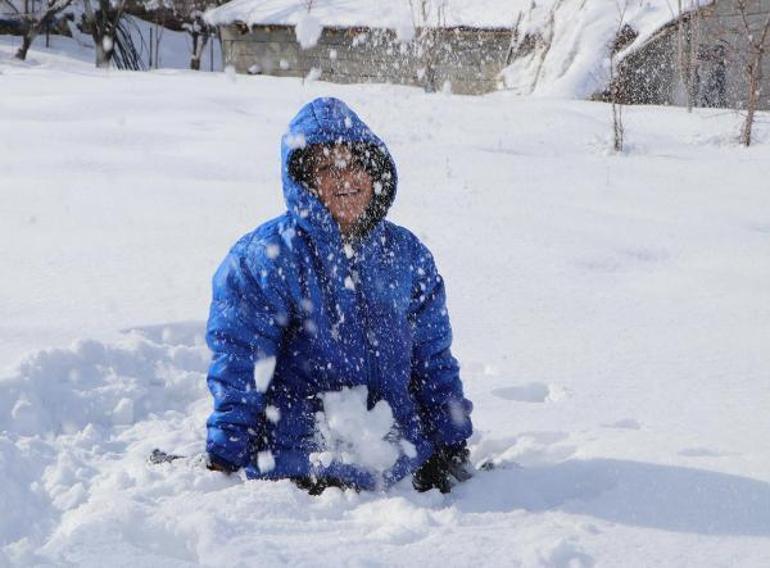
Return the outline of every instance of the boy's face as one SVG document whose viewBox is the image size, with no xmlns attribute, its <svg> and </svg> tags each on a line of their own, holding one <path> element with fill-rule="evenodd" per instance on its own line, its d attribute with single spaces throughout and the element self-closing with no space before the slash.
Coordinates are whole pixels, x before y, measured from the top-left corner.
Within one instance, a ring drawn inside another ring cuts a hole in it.
<svg viewBox="0 0 770 568">
<path fill-rule="evenodd" d="M 313 149 L 314 179 L 314 188 L 317 196 L 338 223 L 343 234 L 348 234 L 366 209 L 373 196 L 373 180 L 363 165 L 345 144 L 333 146 L 320 146 Z"/>
</svg>

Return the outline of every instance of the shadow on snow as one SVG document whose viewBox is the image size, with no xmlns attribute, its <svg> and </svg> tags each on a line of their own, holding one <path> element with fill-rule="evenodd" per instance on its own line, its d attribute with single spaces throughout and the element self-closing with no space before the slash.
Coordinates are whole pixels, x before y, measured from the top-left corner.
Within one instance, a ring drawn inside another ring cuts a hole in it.
<svg viewBox="0 0 770 568">
<path fill-rule="evenodd" d="M 754 479 L 704 470 L 611 459 L 567 460 L 561 463 L 516 469 L 501 469 L 482 474 L 457 491 L 456 508 L 467 513 L 505 512 L 515 509 L 523 509 L 535 512 L 554 510 L 593 517 L 614 523 L 672 531 L 710 535 L 759 536 L 770 537 L 770 484 Z"/>
</svg>

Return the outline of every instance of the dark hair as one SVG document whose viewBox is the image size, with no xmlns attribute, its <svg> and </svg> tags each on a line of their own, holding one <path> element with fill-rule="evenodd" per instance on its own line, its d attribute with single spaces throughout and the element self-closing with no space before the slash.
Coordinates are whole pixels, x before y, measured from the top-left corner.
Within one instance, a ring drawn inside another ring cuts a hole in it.
<svg viewBox="0 0 770 568">
<path fill-rule="evenodd" d="M 339 144 L 350 148 L 352 154 L 363 166 L 374 182 L 374 194 L 373 198 L 363 215 L 355 233 L 361 235 L 366 233 L 380 220 L 385 216 L 394 199 L 396 179 L 391 160 L 386 150 L 378 145 L 364 142 L 344 143 Z M 288 166 L 289 175 L 297 181 L 305 190 L 314 191 L 315 173 L 315 150 L 325 145 L 311 145 L 294 151 L 291 156 Z"/>
</svg>

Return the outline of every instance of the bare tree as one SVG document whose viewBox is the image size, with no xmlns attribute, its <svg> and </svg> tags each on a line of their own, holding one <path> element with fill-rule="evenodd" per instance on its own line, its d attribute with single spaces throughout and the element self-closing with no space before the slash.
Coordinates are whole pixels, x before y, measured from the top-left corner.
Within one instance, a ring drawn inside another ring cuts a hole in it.
<svg viewBox="0 0 770 568">
<path fill-rule="evenodd" d="M 119 23 L 124 13 L 127 0 L 97 0 L 97 9 L 95 10 L 90 0 L 83 0 L 85 15 L 85 21 L 94 41 L 96 66 L 100 68 L 108 68 L 111 63 L 115 49 Z"/>
<path fill-rule="evenodd" d="M 763 78 L 763 62 L 768 43 L 768 39 L 770 31 L 770 14 L 757 26 L 752 26 L 751 19 L 750 0 L 735 0 L 741 19 L 745 52 L 744 65 L 744 72 L 748 88 L 746 106 L 746 117 L 741 130 L 740 140 L 743 145 L 750 146 L 752 141 L 752 133 L 756 110 L 758 106 Z"/>
<path fill-rule="evenodd" d="M 615 0 L 618 16 L 618 24 L 615 35 L 609 50 L 609 65 L 610 69 L 609 88 L 609 93 L 612 113 L 613 147 L 614 151 L 619 152 L 623 152 L 625 131 L 623 120 L 623 100 L 622 85 L 617 73 L 618 65 L 617 56 L 621 48 L 619 47 L 625 43 L 622 39 L 625 35 L 624 28 L 626 28 L 625 19 L 625 15 L 628 8 L 628 0 Z"/>
<path fill-rule="evenodd" d="M 701 20 L 700 7 L 700 0 L 689 0 L 687 5 L 682 4 L 684 0 L 677 0 L 677 63 L 680 79 L 684 88 L 685 93 L 687 112 L 691 112 L 696 103 L 698 64 L 698 54 L 697 50 L 699 41 Z"/>
<path fill-rule="evenodd" d="M 219 37 L 217 28 L 206 23 L 203 17 L 204 12 L 209 8 L 219 6 L 228 0 L 171 0 L 175 12 L 183 21 L 182 27 L 190 36 L 192 43 L 190 69 L 199 70 L 204 50 L 208 43 Z M 312 8 L 314 0 L 304 0 L 309 13 Z"/>
<path fill-rule="evenodd" d="M 222 3 L 218 1 L 208 0 L 170 0 L 170 4 L 174 18 L 179 20 L 181 24 L 181 29 L 187 32 L 191 40 L 190 70 L 200 70 L 202 56 L 209 41 L 215 30 L 203 20 L 203 12 L 208 8 Z"/>
<path fill-rule="evenodd" d="M 511 38 L 508 50 L 506 56 L 506 65 L 510 65 L 516 53 L 521 40 L 521 35 L 520 28 L 523 16 L 523 12 L 519 10 L 514 24 L 511 29 Z"/>
<path fill-rule="evenodd" d="M 157 50 L 161 34 L 157 27 L 187 33 L 191 39 L 190 69 L 200 70 L 201 62 L 204 51 L 209 42 L 218 36 L 216 28 L 205 22 L 203 15 L 206 9 L 217 6 L 222 4 L 222 0 L 157 0 L 149 4 L 138 4 L 132 3 L 127 6 L 127 11 L 133 15 L 154 23 L 156 27 L 156 39 L 154 46 L 156 50 L 154 57 L 157 66 L 158 57 Z"/>
<path fill-rule="evenodd" d="M 19 10 L 18 9 L 11 1 L 12 0 L 2 0 L 2 4 L 6 5 L 10 10 L 12 14 L 19 14 Z"/>
<path fill-rule="evenodd" d="M 25 60 L 29 49 L 37 36 L 48 28 L 54 20 L 56 16 L 70 6 L 73 0 L 49 0 L 43 9 L 36 13 L 29 13 L 24 15 L 27 27 L 22 39 L 22 44 L 16 52 L 15 57 L 21 60 Z"/>
<path fill-rule="evenodd" d="M 192 41 L 192 47 L 190 63 L 190 69 L 195 70 L 200 70 L 201 59 L 205 48 L 211 36 L 211 28 L 205 22 L 202 16 L 202 12 L 198 11 L 191 16 L 191 21 L 186 27 Z"/>
<path fill-rule="evenodd" d="M 441 39 L 442 28 L 446 21 L 446 0 L 409 0 L 414 26 L 417 31 L 414 41 L 415 54 L 422 66 L 420 73 L 424 88 L 428 92 L 434 92 L 438 90 L 436 73 L 441 50 L 443 47 Z M 431 24 L 435 13 L 435 26 Z"/>
</svg>

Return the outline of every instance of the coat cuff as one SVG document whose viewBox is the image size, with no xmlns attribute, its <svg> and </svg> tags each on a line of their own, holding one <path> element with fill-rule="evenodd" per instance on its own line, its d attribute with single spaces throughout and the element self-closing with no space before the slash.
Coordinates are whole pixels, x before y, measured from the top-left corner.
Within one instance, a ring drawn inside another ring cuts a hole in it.
<svg viewBox="0 0 770 568">
<path fill-rule="evenodd" d="M 208 463 L 231 473 L 237 471 L 239 467 L 211 452 L 208 452 Z"/>
</svg>

